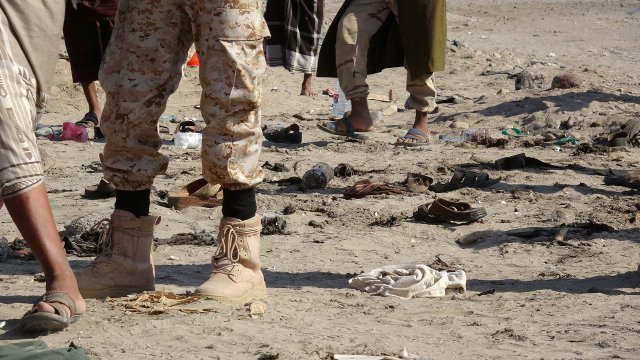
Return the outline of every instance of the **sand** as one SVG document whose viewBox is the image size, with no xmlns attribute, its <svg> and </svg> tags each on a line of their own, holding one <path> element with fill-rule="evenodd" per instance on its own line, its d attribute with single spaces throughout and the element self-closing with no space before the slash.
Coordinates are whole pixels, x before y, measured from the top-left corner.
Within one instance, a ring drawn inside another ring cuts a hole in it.
<svg viewBox="0 0 640 360">
<path fill-rule="evenodd" d="M 302 145 L 281 145 L 265 142 L 262 161 L 283 163 L 300 174 L 317 162 L 349 163 L 362 174 L 332 180 L 327 189 L 310 191 L 266 182 L 259 187 L 258 206 L 262 214 L 280 214 L 286 219 L 289 233 L 263 236 L 262 262 L 269 291 L 264 315 L 251 316 L 247 308 L 201 303 L 209 312 L 193 314 L 171 311 L 154 315 L 126 312 L 122 302 L 87 300 L 88 311 L 81 321 L 62 332 L 40 337 L 53 347 L 66 346 L 72 341 L 97 359 L 330 359 L 333 353 L 395 355 L 402 349 L 426 359 L 567 358 L 640 358 L 639 286 L 640 226 L 630 220 L 640 208 L 639 192 L 603 184 L 603 176 L 588 170 L 556 169 L 525 169 L 506 171 L 484 168 L 492 178 L 502 177 L 502 182 L 487 189 L 462 189 L 442 194 L 433 193 L 380 196 L 345 201 L 342 190 L 360 179 L 400 183 L 408 172 L 419 172 L 446 183 L 458 165 L 473 164 L 472 155 L 492 160 L 520 153 L 558 165 L 577 165 L 591 169 L 638 169 L 639 148 L 629 147 L 618 149 L 597 148 L 591 153 L 577 152 L 575 145 L 545 146 L 512 139 L 504 148 L 438 143 L 422 148 L 397 148 L 390 144 L 407 130 L 413 119 L 413 112 L 397 112 L 376 123 L 376 131 L 364 142 L 345 141 L 316 129 L 317 120 L 329 118 L 331 98 L 320 95 L 313 98 L 298 96 L 302 75 L 271 67 L 264 76 L 263 123 L 270 126 L 298 123 L 304 132 Z M 431 131 L 445 135 L 456 122 L 489 129 L 494 136 L 506 127 L 555 129 L 571 118 L 574 126 L 570 131 L 584 144 L 597 143 L 613 129 L 640 115 L 640 10 L 639 1 L 509 0 L 475 1 L 449 1 L 449 48 L 446 71 L 437 75 L 437 86 L 443 97 L 455 96 L 454 104 L 442 104 L 432 119 Z M 87 200 L 82 197 L 85 187 L 97 183 L 101 176 L 97 159 L 105 144 L 98 142 L 81 143 L 40 140 L 40 145 L 58 161 L 47 175 L 47 186 L 59 230 L 81 215 L 97 220 L 110 216 L 114 200 Z M 349 288 L 348 279 L 356 274 L 389 264 L 432 263 L 437 257 L 468 274 L 467 293 L 440 298 L 404 300 L 374 296 Z M 215 232 L 221 214 L 219 209 L 189 208 L 179 212 L 168 208 L 161 195 L 201 176 L 199 151 L 175 149 L 168 141 L 161 151 L 172 159 L 167 173 L 155 179 L 151 212 L 163 217 L 154 235 L 163 240 L 177 233 Z M 14 330 L 17 320 L 44 289 L 33 277 L 40 270 L 36 261 L 10 260 L 0 263 L 0 319 L 8 322 L 0 331 L 0 344 L 25 338 Z M 186 245 L 160 245 L 155 252 L 157 289 L 182 293 L 192 291 L 207 278 L 213 247 Z M 485 207 L 489 215 L 473 225 L 421 224 L 410 218 L 419 205 L 431 202 L 437 196 Z M 42 120 L 48 125 L 77 120 L 86 112 L 81 88 L 70 83 L 69 63 L 59 58 L 50 107 Z M 171 98 L 165 114 L 200 118 L 197 69 L 187 69 L 177 93 Z M 404 69 L 390 69 L 370 77 L 371 92 L 384 95 L 392 88 L 398 107 L 404 105 Z M 546 236 L 516 237 L 512 231 L 538 227 L 561 228 L 557 209 L 581 226 L 560 244 Z M 515 90 L 512 75 L 526 68 L 542 76 L 541 88 Z M 567 72 L 577 74 L 583 82 L 579 88 L 550 90 L 552 77 Z M 0 217 L 0 235 L 12 240 L 20 236 L 5 210 Z M 314 79 L 315 91 L 332 87 L 335 79 Z M 339 6 L 339 1 L 327 0 L 327 25 Z M 92 259 L 71 257 L 72 266 L 78 270 Z M 270 181 L 295 175 L 294 171 L 268 174 Z M 400 218 L 389 226 L 370 225 L 390 217 Z M 385 109 L 389 103 L 372 101 L 372 109 Z M 295 119 L 294 114 L 305 114 L 310 120 Z M 477 240 L 462 247 L 455 241 Z M 454 46 L 454 40 L 463 41 L 464 47 Z M 296 210 L 283 216 L 285 207 Z M 492 289 L 496 293 L 476 296 Z"/>
</svg>

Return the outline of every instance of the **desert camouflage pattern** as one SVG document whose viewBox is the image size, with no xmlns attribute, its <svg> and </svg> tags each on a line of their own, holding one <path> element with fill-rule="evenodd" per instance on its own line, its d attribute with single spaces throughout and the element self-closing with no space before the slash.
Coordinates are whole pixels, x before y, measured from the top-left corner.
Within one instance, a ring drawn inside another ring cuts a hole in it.
<svg viewBox="0 0 640 360">
<path fill-rule="evenodd" d="M 202 163 L 204 176 L 209 183 L 222 184 L 224 188 L 236 190 L 254 186 L 262 180 L 263 174 L 259 162 L 262 137 L 260 116 L 261 82 L 266 65 L 261 40 L 270 35 L 261 13 L 261 0 L 121 0 L 112 37 L 107 49 L 99 77 L 107 98 L 101 121 L 102 130 L 107 138 L 103 161 L 105 178 L 121 190 L 139 190 L 151 188 L 154 177 L 165 172 L 168 165 L 168 158 L 159 152 L 162 142 L 157 130 L 157 122 L 164 110 L 169 96 L 176 91 L 181 78 L 189 47 L 195 43 L 200 63 L 199 73 L 202 90 L 200 105 L 206 127 L 203 131 Z"/>
<path fill-rule="evenodd" d="M 366 82 L 367 74 L 367 56 L 369 45 L 369 40 L 376 32 L 391 12 L 397 15 L 397 0 L 352 0 L 339 23 L 336 42 L 336 60 L 337 72 L 341 87 L 347 99 L 360 98 L 366 98 L 369 94 L 369 88 Z M 406 89 L 410 95 L 406 102 L 406 107 L 425 112 L 430 112 L 436 109 L 436 92 L 433 74 L 427 74 L 412 81 L 407 73 L 407 82 Z"/>
</svg>

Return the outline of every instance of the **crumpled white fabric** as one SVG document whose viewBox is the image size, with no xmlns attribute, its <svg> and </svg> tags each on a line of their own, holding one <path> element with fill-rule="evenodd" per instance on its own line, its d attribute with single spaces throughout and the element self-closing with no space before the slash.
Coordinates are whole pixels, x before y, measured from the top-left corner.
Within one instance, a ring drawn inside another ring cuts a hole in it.
<svg viewBox="0 0 640 360">
<path fill-rule="evenodd" d="M 466 290 L 466 273 L 462 270 L 451 272 L 435 270 L 423 264 L 408 264 L 406 265 L 390 265 L 375 269 L 368 273 L 361 274 L 349 280 L 349 283 L 353 288 L 373 294 L 377 294 L 383 296 L 391 296 L 404 299 L 409 299 L 413 297 L 440 297 L 445 296 L 447 290 L 462 293 Z"/>
</svg>

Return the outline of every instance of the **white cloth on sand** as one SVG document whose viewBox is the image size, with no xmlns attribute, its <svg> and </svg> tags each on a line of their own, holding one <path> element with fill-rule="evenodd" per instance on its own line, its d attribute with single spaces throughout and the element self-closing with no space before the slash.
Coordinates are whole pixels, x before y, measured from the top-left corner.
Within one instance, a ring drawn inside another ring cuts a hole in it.
<svg viewBox="0 0 640 360">
<path fill-rule="evenodd" d="M 404 299 L 409 299 L 413 297 L 440 297 L 445 296 L 447 290 L 462 293 L 466 290 L 466 273 L 462 270 L 451 272 L 435 270 L 423 264 L 408 264 L 406 265 L 390 265 L 375 269 L 368 273 L 361 274 L 349 280 L 349 283 L 353 288 L 373 294 L 377 294 L 383 296 L 392 296 Z"/>
</svg>

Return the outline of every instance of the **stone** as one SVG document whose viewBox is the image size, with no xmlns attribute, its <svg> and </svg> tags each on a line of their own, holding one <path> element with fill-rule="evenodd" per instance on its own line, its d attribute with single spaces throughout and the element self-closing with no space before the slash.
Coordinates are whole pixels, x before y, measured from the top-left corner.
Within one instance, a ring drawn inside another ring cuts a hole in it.
<svg viewBox="0 0 640 360">
<path fill-rule="evenodd" d="M 469 128 L 469 124 L 465 122 L 461 121 L 454 121 L 449 127 L 453 129 L 465 129 Z"/>
<path fill-rule="evenodd" d="M 560 222 L 564 224 L 569 224 L 575 222 L 575 216 L 573 212 L 569 210 L 565 209 L 556 209 L 551 213 L 550 220 L 554 222 Z"/>
<path fill-rule="evenodd" d="M 532 69 L 526 69 L 521 72 L 515 75 L 515 90 L 529 89 L 544 88 L 545 79 L 545 75 Z"/>
<path fill-rule="evenodd" d="M 578 88 L 582 86 L 583 80 L 577 74 L 573 73 L 567 73 L 555 76 L 552 80 L 551 89 L 565 89 Z"/>
</svg>

